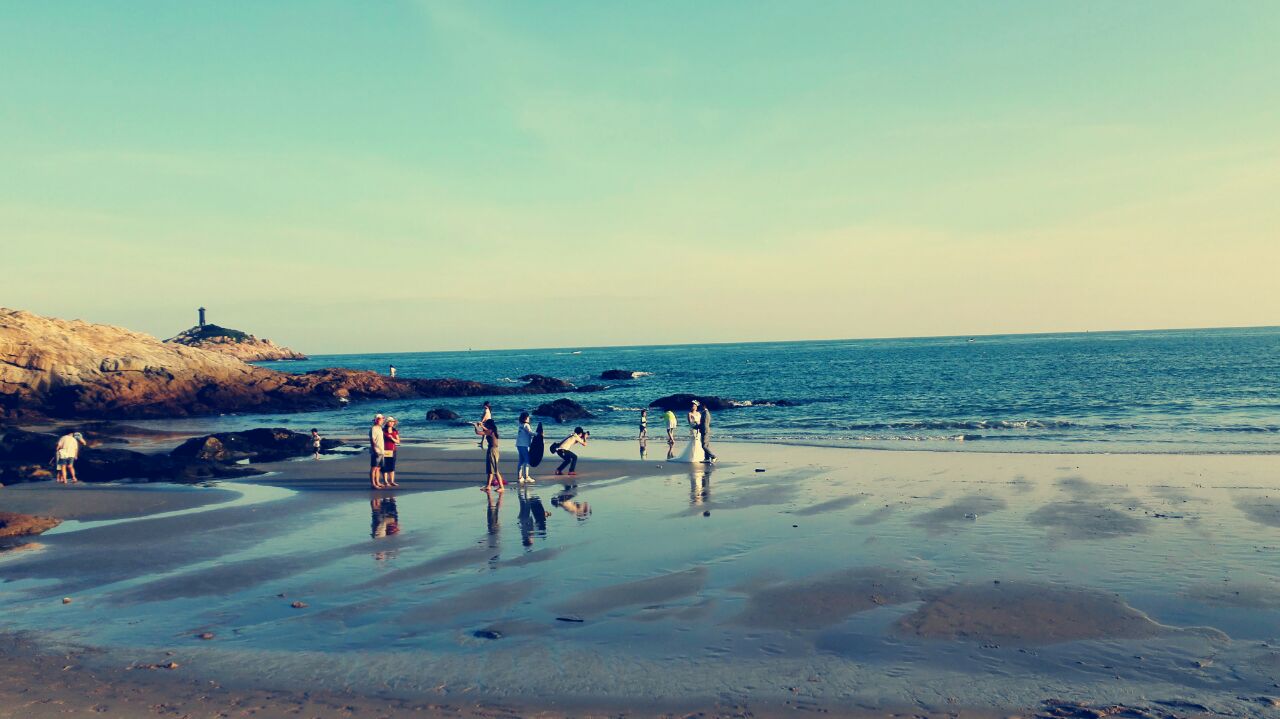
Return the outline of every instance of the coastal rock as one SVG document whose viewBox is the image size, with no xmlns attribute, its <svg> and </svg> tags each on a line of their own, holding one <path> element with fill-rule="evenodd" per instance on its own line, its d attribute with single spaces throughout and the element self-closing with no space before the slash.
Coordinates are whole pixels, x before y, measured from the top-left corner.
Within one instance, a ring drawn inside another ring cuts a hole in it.
<svg viewBox="0 0 1280 719">
<path fill-rule="evenodd" d="M 679 393 L 660 398 L 651 402 L 649 406 L 664 410 L 679 411 L 688 411 L 693 400 L 697 399 L 701 404 L 714 412 L 738 407 L 742 405 L 731 400 L 713 396 L 703 396 L 684 393 Z"/>
<path fill-rule="evenodd" d="M 460 419 L 460 416 L 455 412 L 446 408 L 436 408 L 426 412 L 426 421 L 452 421 Z"/>
<path fill-rule="evenodd" d="M 77 477 L 83 482 L 100 482 L 121 480 L 174 481 L 180 482 L 251 475 L 261 473 L 251 468 L 229 465 L 194 457 L 173 457 L 162 455 L 150 455 L 125 449 L 90 446 L 82 449 L 75 465 Z M 52 456 L 59 435 L 39 433 L 10 428 L 0 439 L 0 483 L 5 484 L 47 480 L 53 477 L 52 469 L 48 462 Z"/>
<path fill-rule="evenodd" d="M 533 415 L 550 418 L 559 423 L 581 419 L 589 419 L 595 417 L 579 404 L 566 398 L 562 398 L 549 403 L 542 404 L 533 411 Z"/>
<path fill-rule="evenodd" d="M 173 450 L 169 456 L 177 459 L 211 461 L 216 462 L 233 462 L 243 459 L 261 462 L 277 461 L 311 454 L 315 451 L 310 435 L 281 428 L 259 428 L 246 431 L 219 433 L 190 439 Z M 345 443 L 339 439 L 321 439 L 321 451 L 326 452 Z"/>
<path fill-rule="evenodd" d="M 61 520 L 57 518 L 8 512 L 0 512 L 0 539 L 34 535 L 39 534 L 61 524 Z"/>
<path fill-rule="evenodd" d="M 605 370 L 600 374 L 599 379 L 606 380 L 632 380 L 638 378 L 642 374 L 636 371 L 617 369 Z"/>
<path fill-rule="evenodd" d="M 164 341 L 217 352 L 231 356 L 246 362 L 280 360 L 306 360 L 306 356 L 289 348 L 278 345 L 268 339 L 261 339 L 242 331 L 221 327 L 212 323 L 192 328 Z"/>
<path fill-rule="evenodd" d="M 300 374 L 286 373 L 252 366 L 232 356 L 172 342 L 166 343 L 147 335 L 112 326 L 42 317 L 29 312 L 0 308 L 0 420 L 60 417 L 84 419 L 175 417 L 235 412 L 302 411 L 336 406 L 341 400 L 492 396 L 557 392 L 574 387 L 570 382 L 531 374 L 524 387 L 498 386 L 457 379 L 396 379 L 370 371 L 328 368 Z"/>
<path fill-rule="evenodd" d="M 577 390 L 575 385 L 565 380 L 536 374 L 527 374 L 518 379 L 527 383 L 526 388 L 548 393 L 561 392 L 569 392 Z"/>
</svg>

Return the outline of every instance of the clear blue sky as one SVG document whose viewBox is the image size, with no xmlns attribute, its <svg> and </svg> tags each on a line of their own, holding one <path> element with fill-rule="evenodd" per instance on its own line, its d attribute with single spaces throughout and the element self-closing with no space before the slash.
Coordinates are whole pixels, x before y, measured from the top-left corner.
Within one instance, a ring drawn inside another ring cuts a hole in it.
<svg viewBox="0 0 1280 719">
<path fill-rule="evenodd" d="M 1280 3 L 1274 2 L 441 2 L 64 2 L 3 2 L 0 25 L 0 268 L 0 305 L 123 325 L 167 337 L 192 324 L 196 306 L 209 306 L 212 320 L 314 352 L 630 344 L 1280 323 Z"/>
</svg>

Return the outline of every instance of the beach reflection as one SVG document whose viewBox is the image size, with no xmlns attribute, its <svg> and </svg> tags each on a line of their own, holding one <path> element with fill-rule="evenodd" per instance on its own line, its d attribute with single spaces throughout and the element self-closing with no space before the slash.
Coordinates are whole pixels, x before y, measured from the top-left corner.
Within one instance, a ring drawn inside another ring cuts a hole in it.
<svg viewBox="0 0 1280 719">
<path fill-rule="evenodd" d="M 690 501 L 692 506 L 699 506 L 710 500 L 711 472 L 708 465 L 700 464 L 693 464 L 690 469 L 689 477 L 690 485 Z"/>
<path fill-rule="evenodd" d="M 371 524 L 370 535 L 372 539 L 377 540 L 397 535 L 400 531 L 398 508 L 394 497 L 373 498 L 370 503 L 371 513 Z M 394 557 L 395 551 L 380 550 L 373 553 L 375 561 L 381 562 Z"/>
<path fill-rule="evenodd" d="M 528 489 L 522 487 L 518 495 L 520 506 L 518 521 L 520 529 L 522 545 L 526 547 L 532 546 L 534 537 L 545 539 L 547 535 L 546 530 L 546 521 L 550 514 L 545 508 L 539 496 L 530 494 Z"/>
</svg>

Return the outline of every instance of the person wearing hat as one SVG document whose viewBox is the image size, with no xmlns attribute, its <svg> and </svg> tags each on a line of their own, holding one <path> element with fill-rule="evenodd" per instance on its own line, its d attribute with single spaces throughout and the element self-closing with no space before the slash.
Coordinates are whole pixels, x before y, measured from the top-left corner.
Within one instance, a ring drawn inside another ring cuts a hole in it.
<svg viewBox="0 0 1280 719">
<path fill-rule="evenodd" d="M 384 421 L 384 416 L 380 413 L 375 415 L 369 432 L 370 446 L 370 480 L 372 489 L 386 489 L 381 479 L 381 472 L 384 460 L 385 446 L 384 432 L 382 428 Z"/>
<path fill-rule="evenodd" d="M 383 430 L 384 436 L 384 448 L 382 474 L 384 487 L 399 487 L 395 480 L 396 462 L 396 452 L 400 442 L 400 436 L 398 430 L 398 420 L 393 417 L 388 417 L 385 422 Z"/>
<path fill-rule="evenodd" d="M 57 472 L 57 483 L 78 483 L 74 467 L 75 460 L 77 459 L 80 446 L 87 444 L 81 432 L 73 432 L 60 437 L 56 444 L 55 455 L 55 460 Z"/>
</svg>

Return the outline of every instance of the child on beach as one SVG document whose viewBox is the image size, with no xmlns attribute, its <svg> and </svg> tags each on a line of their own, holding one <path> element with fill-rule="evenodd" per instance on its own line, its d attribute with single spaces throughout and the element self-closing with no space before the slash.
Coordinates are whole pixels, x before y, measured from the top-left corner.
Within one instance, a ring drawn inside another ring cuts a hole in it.
<svg viewBox="0 0 1280 719">
<path fill-rule="evenodd" d="M 669 445 L 674 445 L 675 441 L 674 433 L 677 426 L 677 421 L 675 413 L 668 409 L 665 413 L 665 417 L 667 424 L 667 436 Z"/>
<path fill-rule="evenodd" d="M 384 427 L 384 454 L 382 472 L 385 487 L 399 487 L 395 480 L 396 460 L 396 451 L 399 444 L 398 419 L 391 417 L 386 420 Z"/>
<path fill-rule="evenodd" d="M 639 439 L 642 441 L 647 440 L 647 409 L 641 409 L 640 420 Z"/>
<path fill-rule="evenodd" d="M 576 427 L 571 435 L 561 442 L 557 443 L 552 447 L 552 451 L 561 458 L 562 462 L 554 473 L 562 476 L 567 466 L 569 476 L 576 476 L 576 465 L 578 457 L 576 453 L 569 450 L 576 445 L 586 446 L 589 438 L 589 432 L 585 432 L 582 427 Z"/>
<path fill-rule="evenodd" d="M 529 449 L 535 434 L 530 425 L 530 416 L 528 412 L 522 412 L 519 419 L 519 424 L 516 442 L 516 447 L 518 454 L 517 476 L 519 484 L 535 483 L 530 474 L 530 458 Z"/>
<path fill-rule="evenodd" d="M 318 429 L 312 427 L 311 432 L 311 438 L 315 458 L 318 459 L 321 453 L 322 439 L 318 432 Z"/>
<path fill-rule="evenodd" d="M 478 424 L 483 424 L 492 419 L 492 414 L 489 400 L 485 401 L 483 405 L 482 416 Z M 484 448 L 484 441 L 483 437 L 478 444 L 478 447 Z"/>
<path fill-rule="evenodd" d="M 482 423 L 475 423 L 475 433 L 481 436 L 481 444 L 488 442 L 488 449 L 486 455 L 486 473 L 487 477 L 486 484 L 482 489 L 487 492 L 496 486 L 498 492 L 505 492 L 505 483 L 500 471 L 498 446 L 499 434 L 497 426 L 493 419 L 489 418 Z"/>
</svg>

